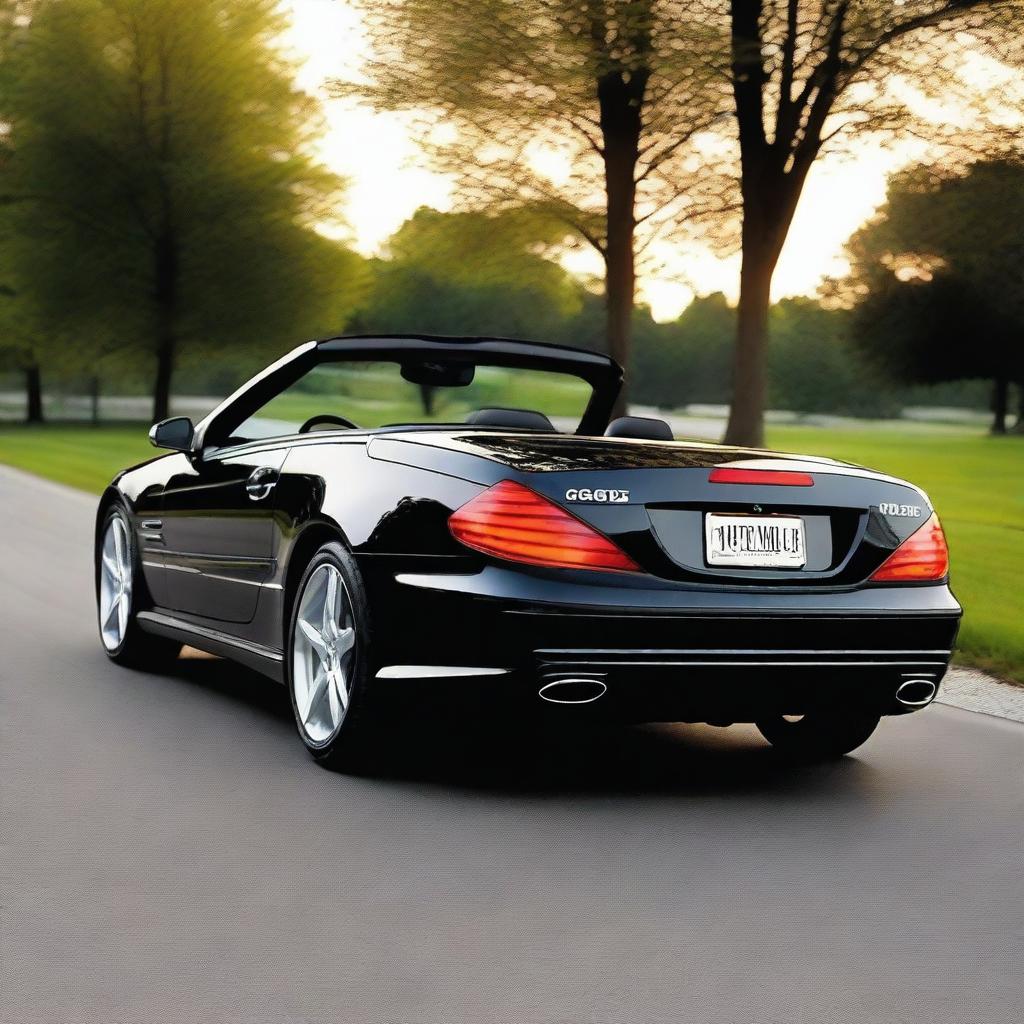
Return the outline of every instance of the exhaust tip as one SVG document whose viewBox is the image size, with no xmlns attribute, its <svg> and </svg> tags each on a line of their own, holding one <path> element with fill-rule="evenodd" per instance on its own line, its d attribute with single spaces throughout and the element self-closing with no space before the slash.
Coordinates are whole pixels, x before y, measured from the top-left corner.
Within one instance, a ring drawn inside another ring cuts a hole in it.
<svg viewBox="0 0 1024 1024">
<path fill-rule="evenodd" d="M 923 707 L 932 702 L 937 692 L 937 686 L 934 681 L 927 679 L 911 679 L 904 681 L 896 690 L 896 700 L 905 707 Z"/>
<path fill-rule="evenodd" d="M 560 678 L 547 683 L 538 690 L 539 697 L 547 702 L 557 704 L 586 704 L 594 702 L 603 696 L 607 690 L 607 686 L 602 680 L 591 678 Z"/>
</svg>

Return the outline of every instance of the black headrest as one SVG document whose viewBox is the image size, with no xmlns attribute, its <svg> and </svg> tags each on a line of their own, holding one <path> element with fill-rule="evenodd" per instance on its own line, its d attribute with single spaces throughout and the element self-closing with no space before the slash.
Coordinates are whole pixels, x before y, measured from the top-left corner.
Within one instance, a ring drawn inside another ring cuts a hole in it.
<svg viewBox="0 0 1024 1024">
<path fill-rule="evenodd" d="M 605 436 L 612 437 L 622 437 L 666 441 L 674 440 L 672 431 L 668 423 L 661 419 L 646 417 L 624 416 L 612 421 L 605 432 Z"/>
<path fill-rule="evenodd" d="M 473 412 L 467 417 L 466 423 L 487 426 L 497 426 L 518 429 L 528 429 L 554 432 L 554 428 L 548 417 L 539 412 L 531 410 L 493 407 L 481 409 Z"/>
</svg>

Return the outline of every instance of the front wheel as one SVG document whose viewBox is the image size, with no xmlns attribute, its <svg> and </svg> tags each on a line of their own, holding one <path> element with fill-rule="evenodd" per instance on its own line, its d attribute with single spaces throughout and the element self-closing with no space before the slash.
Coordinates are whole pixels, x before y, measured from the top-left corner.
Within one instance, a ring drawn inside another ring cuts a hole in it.
<svg viewBox="0 0 1024 1024">
<path fill-rule="evenodd" d="M 287 673 L 291 702 L 299 734 L 313 757 L 326 768 L 351 769 L 364 762 L 369 729 L 366 695 L 369 654 L 369 613 L 362 579 L 350 554 L 337 542 L 323 545 L 308 565 L 297 588 L 290 619 Z"/>
<path fill-rule="evenodd" d="M 144 587 L 138 568 L 139 558 L 132 530 L 126 515 L 119 506 L 113 505 L 105 516 L 96 554 L 96 584 L 98 623 L 101 642 L 107 656 L 116 663 L 139 669 L 159 669 L 176 659 L 182 645 L 170 640 L 144 633 L 135 619 Z"/>
<path fill-rule="evenodd" d="M 859 747 L 872 735 L 880 720 L 880 716 L 871 712 L 838 709 L 812 712 L 798 718 L 780 716 L 759 720 L 755 724 L 764 737 L 783 754 L 802 760 L 826 760 L 840 757 Z"/>
</svg>

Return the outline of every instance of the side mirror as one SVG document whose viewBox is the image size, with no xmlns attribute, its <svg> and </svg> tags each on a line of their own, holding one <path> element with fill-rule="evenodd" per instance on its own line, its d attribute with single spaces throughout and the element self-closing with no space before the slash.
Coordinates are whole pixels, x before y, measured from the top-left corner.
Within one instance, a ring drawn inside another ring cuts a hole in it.
<svg viewBox="0 0 1024 1024">
<path fill-rule="evenodd" d="M 149 432 L 149 438 L 154 447 L 170 449 L 177 451 L 190 451 L 194 434 L 194 428 L 190 419 L 186 417 L 175 417 L 160 422 L 152 426 Z"/>
</svg>

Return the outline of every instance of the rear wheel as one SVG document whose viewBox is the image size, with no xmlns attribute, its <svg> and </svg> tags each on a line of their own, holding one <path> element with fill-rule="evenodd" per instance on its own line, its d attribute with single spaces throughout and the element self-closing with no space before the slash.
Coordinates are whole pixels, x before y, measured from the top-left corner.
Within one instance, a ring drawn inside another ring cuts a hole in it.
<svg viewBox="0 0 1024 1024">
<path fill-rule="evenodd" d="M 124 511 L 116 505 L 110 508 L 105 517 L 96 555 L 98 622 L 101 642 L 108 657 L 119 664 L 142 669 L 158 669 L 174 659 L 180 651 L 181 644 L 142 632 L 135 618 L 143 595 L 144 585 L 138 570 L 138 556 L 132 531 Z"/>
<path fill-rule="evenodd" d="M 859 747 L 872 735 L 880 720 L 879 714 L 857 710 L 838 709 L 812 712 L 798 718 L 786 716 L 767 718 L 756 722 L 757 728 L 770 743 L 783 754 L 803 760 L 823 760 L 841 757 Z"/>
<path fill-rule="evenodd" d="M 366 595 L 359 572 L 350 554 L 339 543 L 331 542 L 320 548 L 304 572 L 293 601 L 289 632 L 288 681 L 292 707 L 300 736 L 313 757 L 327 768 L 352 769 L 366 760 L 369 727 L 366 697 L 369 650 L 369 619 Z"/>
</svg>

